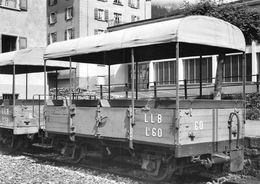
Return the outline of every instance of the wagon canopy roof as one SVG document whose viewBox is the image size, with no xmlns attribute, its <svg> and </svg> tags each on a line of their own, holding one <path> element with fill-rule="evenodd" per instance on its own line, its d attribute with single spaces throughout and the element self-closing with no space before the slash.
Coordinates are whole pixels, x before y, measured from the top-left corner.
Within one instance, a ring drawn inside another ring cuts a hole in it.
<svg viewBox="0 0 260 184">
<path fill-rule="evenodd" d="M 45 59 L 52 60 L 61 60 L 68 61 L 71 56 L 72 61 L 101 64 L 112 64 L 126 63 L 130 61 L 130 48 L 134 48 L 135 52 L 135 58 L 140 61 L 157 59 L 174 58 L 175 56 L 175 46 L 176 42 L 180 42 L 180 57 L 204 55 L 217 54 L 221 52 L 230 53 L 245 51 L 245 41 L 242 31 L 235 26 L 222 20 L 211 17 L 203 16 L 191 16 L 187 17 L 175 19 L 137 26 L 116 31 L 67 41 L 53 43 L 47 47 L 44 56 Z M 104 63 L 104 57 L 106 58 L 106 62 Z"/>
<path fill-rule="evenodd" d="M 34 47 L 36 48 L 31 48 L 14 51 L 0 54 L 0 73 L 3 74 L 13 74 L 13 64 L 15 65 L 16 73 L 17 74 L 29 73 L 38 72 L 43 72 L 44 70 L 44 62 L 43 57 L 45 49 L 46 48 L 40 47 Z M 55 70 L 68 69 L 70 64 L 62 62 L 58 61 L 50 61 L 52 62 L 47 62 L 46 68 L 48 72 L 49 71 Z"/>
</svg>

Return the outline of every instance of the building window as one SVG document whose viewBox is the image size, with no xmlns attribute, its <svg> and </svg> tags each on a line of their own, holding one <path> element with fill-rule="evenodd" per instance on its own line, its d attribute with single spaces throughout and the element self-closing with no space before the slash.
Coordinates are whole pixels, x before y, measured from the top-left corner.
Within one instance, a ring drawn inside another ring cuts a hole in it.
<svg viewBox="0 0 260 184">
<path fill-rule="evenodd" d="M 140 19 L 140 17 L 138 16 L 132 15 L 131 18 L 131 22 L 139 21 Z"/>
<path fill-rule="evenodd" d="M 56 12 L 51 12 L 53 13 L 50 13 L 49 17 L 48 21 L 49 19 L 49 24 L 51 25 L 56 23 L 57 21 L 57 16 Z"/>
<path fill-rule="evenodd" d="M 118 13 L 114 13 L 114 21 L 115 25 L 121 24 L 122 22 L 122 14 Z"/>
<path fill-rule="evenodd" d="M 123 5 L 122 2 L 122 0 L 113 0 L 113 3 L 117 5 Z"/>
<path fill-rule="evenodd" d="M 129 7 L 139 9 L 140 7 L 140 1 L 138 0 L 128 0 L 128 3 Z"/>
<path fill-rule="evenodd" d="M 1 46 L 2 44 L 1 51 L 2 53 L 7 52 L 13 51 L 17 50 L 17 41 L 18 37 L 17 36 L 7 35 L 0 35 L 1 41 Z"/>
<path fill-rule="evenodd" d="M 55 32 L 51 33 L 49 33 L 48 36 L 48 44 L 49 44 L 53 43 L 57 41 L 57 33 Z"/>
<path fill-rule="evenodd" d="M 188 80 L 187 81 L 187 83 L 199 83 L 200 81 L 200 58 L 196 58 L 194 59 L 187 59 L 183 60 L 184 68 L 184 79 Z M 206 58 L 202 58 L 201 64 L 202 80 L 203 83 L 212 83 L 212 57 L 208 57 Z"/>
<path fill-rule="evenodd" d="M 223 81 L 226 82 L 242 82 L 243 63 L 242 62 L 242 55 L 229 55 L 231 56 L 226 56 L 225 59 L 223 70 L 223 77 L 224 77 Z M 251 81 L 252 79 L 251 74 L 252 76 L 252 63 L 251 54 L 246 54 L 246 75 L 247 75 L 246 79 L 247 81 Z"/>
<path fill-rule="evenodd" d="M 25 10 L 26 12 L 27 8 L 27 0 L 0 0 L 0 6 L 9 8 L 14 9 Z"/>
<path fill-rule="evenodd" d="M 101 34 L 105 32 L 105 30 L 101 29 L 95 29 L 94 31 L 94 35 L 96 35 Z"/>
<path fill-rule="evenodd" d="M 69 7 L 65 9 L 65 20 L 71 20 L 73 17 L 73 7 Z"/>
<path fill-rule="evenodd" d="M 71 29 L 67 29 L 65 32 L 65 38 L 63 39 L 67 40 L 70 40 L 75 38 L 75 32 L 74 28 L 69 28 Z"/>
<path fill-rule="evenodd" d="M 48 4 L 49 6 L 53 6 L 57 4 L 57 0 L 48 0 Z"/>
<path fill-rule="evenodd" d="M 27 38 L 25 37 L 19 37 L 19 49 L 26 49 L 27 47 Z"/>
<path fill-rule="evenodd" d="M 154 73 L 155 79 L 158 83 L 158 84 L 162 85 L 171 84 L 175 84 L 176 82 L 175 69 L 176 65 L 176 61 L 169 61 L 165 62 L 158 62 L 154 63 Z"/>
<path fill-rule="evenodd" d="M 95 8 L 94 14 L 96 14 L 94 16 L 96 20 L 103 21 L 108 21 L 109 17 L 108 10 L 101 9 Z"/>
</svg>

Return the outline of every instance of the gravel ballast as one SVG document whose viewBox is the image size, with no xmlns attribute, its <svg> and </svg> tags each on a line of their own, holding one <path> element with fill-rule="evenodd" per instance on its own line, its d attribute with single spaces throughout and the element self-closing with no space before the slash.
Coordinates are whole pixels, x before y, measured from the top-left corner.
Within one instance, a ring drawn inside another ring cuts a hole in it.
<svg viewBox="0 0 260 184">
<path fill-rule="evenodd" d="M 134 181 L 128 178 L 121 177 L 110 174 L 105 174 L 95 175 L 93 171 L 83 169 L 68 167 L 61 167 L 53 165 L 47 162 L 43 163 L 29 157 L 25 156 L 17 156 L 1 155 L 0 153 L 0 183 L 11 184 L 41 183 L 48 184 L 54 184 L 58 183 L 65 184 L 77 183 L 81 184 L 95 184 L 99 183 L 110 184 L 120 183 L 121 184 L 137 184 L 141 182 Z"/>
</svg>

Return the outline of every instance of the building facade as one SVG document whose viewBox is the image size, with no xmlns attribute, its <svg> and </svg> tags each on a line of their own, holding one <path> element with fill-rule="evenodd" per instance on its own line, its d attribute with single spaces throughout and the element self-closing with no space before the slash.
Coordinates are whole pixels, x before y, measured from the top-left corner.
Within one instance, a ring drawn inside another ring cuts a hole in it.
<svg viewBox="0 0 260 184">
<path fill-rule="evenodd" d="M 190 95 L 194 97 L 198 96 L 200 92 L 199 89 L 200 81 L 202 85 L 207 88 L 203 93 L 203 95 L 209 95 L 213 94 L 217 67 L 217 62 L 218 56 L 214 56 L 192 57 L 184 58 L 180 58 L 179 69 L 179 78 L 182 90 L 184 87 L 185 82 L 191 90 Z M 165 88 L 173 89 L 176 82 L 175 75 L 175 58 L 164 60 L 147 61 L 142 63 L 139 63 L 138 70 L 137 80 L 139 84 L 138 87 L 140 90 L 147 89 L 153 90 L 155 83 L 157 88 L 158 89 L 167 89 Z M 242 93 L 242 75 L 243 71 L 242 60 L 242 53 L 236 53 L 238 54 L 226 55 L 223 70 L 223 93 L 227 94 L 234 93 Z M 257 40 L 246 46 L 246 79 L 247 83 L 246 92 L 254 92 L 259 91 L 259 83 L 260 67 L 260 45 Z M 114 31 L 136 26 L 180 17 L 182 17 L 180 9 L 178 15 L 158 18 L 154 17 L 152 19 L 129 24 L 111 27 L 107 30 Z M 116 83 L 124 84 L 125 83 L 131 83 L 131 67 L 129 65 L 124 68 L 126 72 L 118 73 Z M 234 3 L 245 5 L 260 12 L 260 0 L 245 0 L 236 2 Z"/>
<path fill-rule="evenodd" d="M 47 15 L 48 19 L 47 34 L 47 40 L 48 44 L 59 41 L 62 41 L 76 38 L 98 34 L 101 34 L 107 31 L 107 27 L 110 26 L 119 25 L 124 23 L 147 19 L 151 18 L 151 0 L 47 0 Z M 91 90 L 96 88 L 96 85 L 105 84 L 107 80 L 108 69 L 105 65 L 77 64 L 77 68 L 74 73 L 75 77 L 73 83 L 75 87 L 85 88 Z M 58 87 L 64 87 L 68 85 L 68 71 L 64 71 L 58 73 Z M 125 73 L 125 66 L 116 66 L 111 68 L 112 74 L 112 78 L 115 78 L 118 73 Z"/>
<path fill-rule="evenodd" d="M 46 18 L 46 5 L 45 1 L 41 0 L 0 0 L 0 14 L 1 18 L 0 25 L 0 53 L 2 53 L 21 49 L 33 47 L 46 47 L 46 27 L 47 23 Z M 32 98 L 32 95 L 36 93 L 39 94 L 43 94 L 43 74 L 29 74 L 29 97 Z M 0 93 L 10 93 L 12 90 L 11 76 L 1 75 L 0 86 L 1 89 Z M 21 98 L 25 97 L 25 76 L 23 75 L 16 76 L 17 92 Z"/>
</svg>

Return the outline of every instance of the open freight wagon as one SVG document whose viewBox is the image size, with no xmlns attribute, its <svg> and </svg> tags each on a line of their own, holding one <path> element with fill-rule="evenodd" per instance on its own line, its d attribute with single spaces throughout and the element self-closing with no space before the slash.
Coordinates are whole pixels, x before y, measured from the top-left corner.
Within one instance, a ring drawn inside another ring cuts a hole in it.
<svg viewBox="0 0 260 184">
<path fill-rule="evenodd" d="M 44 72 L 44 67 L 46 71 L 52 71 L 64 69 L 69 69 L 68 64 L 64 63 L 56 62 L 50 62 L 44 66 L 43 53 L 44 55 L 45 48 L 41 47 L 36 47 L 10 52 L 0 54 L 0 74 L 7 74 L 12 75 L 12 90 L 8 95 L 3 94 L 0 102 L 1 106 L 0 115 L 0 143 L 8 146 L 9 147 L 15 147 L 22 144 L 23 139 L 20 137 L 30 135 L 37 134 L 40 129 L 44 129 L 44 123 L 43 108 L 44 104 L 43 95 L 43 91 L 39 94 L 34 94 L 28 98 L 28 90 L 29 87 L 28 82 L 28 74 L 33 73 L 40 72 Z M 19 98 L 16 88 L 16 75 L 21 75 L 26 74 L 25 81 L 25 99 Z M 44 85 L 42 83 L 42 88 Z"/>
<path fill-rule="evenodd" d="M 134 76 L 131 80 L 131 94 L 129 99 L 110 99 L 110 72 L 108 76 L 108 99 L 86 100 L 74 100 L 70 94 L 70 103 L 65 104 L 61 101 L 51 101 L 46 99 L 45 107 L 46 113 L 46 132 L 51 139 L 54 147 L 59 145 L 63 153 L 73 153 L 68 155 L 76 159 L 98 155 L 98 151 L 103 148 L 102 154 L 121 156 L 125 152 L 121 150 L 128 150 L 126 155 L 140 165 L 140 166 L 150 179 L 163 180 L 175 174 L 198 172 L 202 166 L 208 168 L 214 165 L 229 162 L 231 171 L 240 171 L 243 167 L 243 146 L 245 115 L 245 101 L 230 100 L 196 99 L 183 99 L 179 94 L 179 57 L 214 55 L 219 55 L 219 60 L 224 60 L 225 54 L 245 52 L 245 40 L 241 31 L 236 27 L 219 19 L 203 16 L 190 16 L 132 27 L 108 33 L 52 44 L 47 47 L 44 57 L 46 63 L 52 60 L 58 60 L 66 62 L 90 63 L 95 64 L 107 64 L 109 73 L 111 65 L 118 64 L 131 63 L 132 77 L 136 66 L 141 62 L 161 59 L 176 58 L 176 67 L 174 73 L 176 80 L 175 95 L 167 98 L 143 99 L 137 99 L 137 91 L 134 87 Z M 73 151 L 68 151 L 70 147 Z"/>
</svg>

